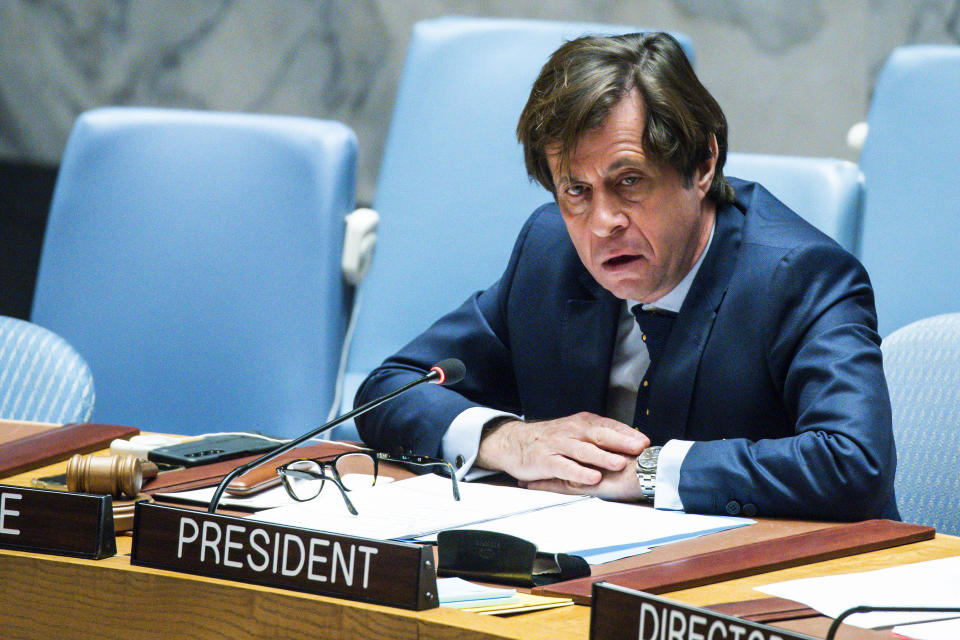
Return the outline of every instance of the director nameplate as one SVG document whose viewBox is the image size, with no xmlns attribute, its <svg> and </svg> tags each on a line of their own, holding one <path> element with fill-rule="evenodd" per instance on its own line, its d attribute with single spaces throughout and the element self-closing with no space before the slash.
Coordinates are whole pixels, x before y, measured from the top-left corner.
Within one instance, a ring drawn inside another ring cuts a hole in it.
<svg viewBox="0 0 960 640">
<path fill-rule="evenodd" d="M 817 640 L 808 635 L 746 620 L 673 601 L 646 593 L 606 582 L 595 582 L 593 587 L 590 629 L 590 640 L 760 640 Z"/>
</svg>

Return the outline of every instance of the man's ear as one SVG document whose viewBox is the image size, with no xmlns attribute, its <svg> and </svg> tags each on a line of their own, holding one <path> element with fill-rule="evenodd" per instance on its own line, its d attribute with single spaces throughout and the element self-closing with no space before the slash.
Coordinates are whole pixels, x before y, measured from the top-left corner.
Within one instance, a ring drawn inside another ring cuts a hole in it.
<svg viewBox="0 0 960 640">
<path fill-rule="evenodd" d="M 711 133 L 709 141 L 710 156 L 701 163 L 697 170 L 695 177 L 695 182 L 698 189 L 703 197 L 708 193 L 714 177 L 717 160 L 719 153 L 717 141 L 715 135 Z"/>
</svg>

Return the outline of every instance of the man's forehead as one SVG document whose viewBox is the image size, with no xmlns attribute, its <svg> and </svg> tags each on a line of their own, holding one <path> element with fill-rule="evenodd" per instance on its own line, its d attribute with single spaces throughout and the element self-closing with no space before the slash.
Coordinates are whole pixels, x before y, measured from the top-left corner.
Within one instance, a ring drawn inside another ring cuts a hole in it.
<svg viewBox="0 0 960 640">
<path fill-rule="evenodd" d="M 629 124 L 625 130 L 628 137 L 642 144 L 646 114 L 645 105 L 636 87 L 623 96 L 609 111 L 605 117 L 599 124 L 584 131 L 565 148 L 563 142 L 558 139 L 543 146 L 552 173 L 566 174 L 570 169 L 570 162 L 576 160 L 578 150 L 584 146 L 591 146 L 597 136 L 604 135 L 610 127 L 616 124 L 622 125 L 626 119 Z M 609 168 L 617 168 L 618 165 L 631 163 L 626 159 L 620 159 Z M 553 175 L 556 183 L 557 176 Z"/>
</svg>

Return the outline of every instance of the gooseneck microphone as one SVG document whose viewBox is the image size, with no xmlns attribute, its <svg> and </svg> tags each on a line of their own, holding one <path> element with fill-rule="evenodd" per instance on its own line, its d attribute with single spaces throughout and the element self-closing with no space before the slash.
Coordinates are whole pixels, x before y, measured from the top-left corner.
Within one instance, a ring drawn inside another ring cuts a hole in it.
<svg viewBox="0 0 960 640">
<path fill-rule="evenodd" d="M 457 383 L 465 376 L 465 366 L 460 360 L 453 358 L 440 361 L 432 366 L 427 374 L 391 392 L 373 400 L 316 428 L 309 432 L 279 446 L 275 449 L 252 461 L 236 468 L 225 476 L 218 485 L 208 507 L 208 513 L 214 513 L 224 492 L 231 481 L 237 477 L 252 470 L 345 421 L 369 411 L 414 387 L 427 382 L 447 386 Z"/>
<path fill-rule="evenodd" d="M 877 612 L 916 612 L 939 613 L 960 613 L 960 607 L 921 607 L 899 606 L 883 606 L 859 605 L 848 609 L 844 611 L 834 619 L 830 626 L 824 640 L 834 640 L 837 632 L 843 620 L 849 616 L 855 614 Z"/>
</svg>

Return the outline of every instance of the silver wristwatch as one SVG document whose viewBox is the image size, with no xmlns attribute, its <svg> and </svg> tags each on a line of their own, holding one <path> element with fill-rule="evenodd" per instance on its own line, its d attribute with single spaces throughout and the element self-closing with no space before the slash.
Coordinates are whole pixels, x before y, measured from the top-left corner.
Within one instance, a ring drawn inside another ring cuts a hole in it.
<svg viewBox="0 0 960 640">
<path fill-rule="evenodd" d="M 642 498 L 648 501 L 653 501 L 655 495 L 657 467 L 658 457 L 661 449 L 660 445 L 646 448 L 638 457 L 636 464 L 636 472 L 641 486 Z"/>
</svg>

